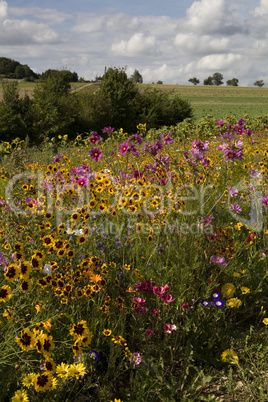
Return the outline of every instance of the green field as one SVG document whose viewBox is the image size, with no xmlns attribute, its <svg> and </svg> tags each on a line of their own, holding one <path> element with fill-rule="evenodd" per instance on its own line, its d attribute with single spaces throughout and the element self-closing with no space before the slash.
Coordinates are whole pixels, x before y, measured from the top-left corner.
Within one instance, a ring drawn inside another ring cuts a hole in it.
<svg viewBox="0 0 268 402">
<path fill-rule="evenodd" d="M 194 111 L 194 120 L 198 121 L 206 115 L 211 115 L 219 118 L 225 115 L 230 114 L 234 115 L 238 118 L 246 114 L 252 117 L 263 115 L 268 113 L 268 88 L 246 87 L 199 86 L 183 85 L 150 85 L 150 87 L 160 89 L 173 95 L 177 95 L 191 103 Z M 143 85 L 143 87 L 147 87 L 147 85 Z"/>
</svg>

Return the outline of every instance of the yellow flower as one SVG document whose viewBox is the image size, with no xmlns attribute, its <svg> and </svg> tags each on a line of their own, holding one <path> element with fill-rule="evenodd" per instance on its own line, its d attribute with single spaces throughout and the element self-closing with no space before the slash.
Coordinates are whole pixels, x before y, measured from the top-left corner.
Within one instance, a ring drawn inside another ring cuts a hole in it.
<svg viewBox="0 0 268 402">
<path fill-rule="evenodd" d="M 22 390 L 18 390 L 12 398 L 11 401 L 14 402 L 29 402 L 29 400 L 28 396 L 27 391 Z"/>
<path fill-rule="evenodd" d="M 263 321 L 264 324 L 267 325 L 268 325 L 268 318 L 264 318 Z"/>
<path fill-rule="evenodd" d="M 24 377 L 22 381 L 22 385 L 28 388 L 30 388 L 30 386 L 34 385 L 35 376 L 37 376 L 33 373 L 30 373 Z"/>
<path fill-rule="evenodd" d="M 234 308 L 238 308 L 242 305 L 242 301 L 240 299 L 236 298 L 232 298 L 228 300 L 226 304 L 227 304 L 227 306 L 232 308 L 236 307 Z"/>
<path fill-rule="evenodd" d="M 60 365 L 57 365 L 56 370 L 57 373 L 59 377 L 63 378 L 67 378 L 68 376 L 69 365 L 65 363 L 62 362 Z"/>
<path fill-rule="evenodd" d="M 112 332 L 110 329 L 105 329 L 104 328 L 103 333 L 105 336 L 110 336 Z"/>
<path fill-rule="evenodd" d="M 227 349 L 222 353 L 221 358 L 223 362 L 231 364 L 238 364 L 239 360 L 237 353 L 233 350 L 231 349 Z"/>
<path fill-rule="evenodd" d="M 227 283 L 224 285 L 223 286 L 221 290 L 221 294 L 222 292 L 223 297 L 229 298 L 233 297 L 233 296 L 235 292 L 235 286 L 231 283 Z"/>
<path fill-rule="evenodd" d="M 240 277 L 241 276 L 240 273 L 234 272 L 233 275 L 235 277 Z"/>
<path fill-rule="evenodd" d="M 11 287 L 7 285 L 5 285 L 0 288 L 0 302 L 4 302 L 8 301 L 11 298 L 12 294 Z"/>
<path fill-rule="evenodd" d="M 86 368 L 83 363 L 77 363 L 79 364 L 74 364 L 70 365 L 68 372 L 69 376 L 73 377 L 75 376 L 78 380 L 80 376 L 84 376 L 87 372 L 86 373 Z"/>
<path fill-rule="evenodd" d="M 3 315 L 3 317 L 6 317 L 8 321 L 12 321 L 13 319 L 10 309 L 5 309 Z"/>
<path fill-rule="evenodd" d="M 34 348 L 35 346 L 35 336 L 33 332 L 31 332 L 29 328 L 27 328 L 23 331 L 21 331 L 21 335 L 20 337 L 16 337 L 16 340 L 19 345 L 24 351 L 28 351 Z"/>
<path fill-rule="evenodd" d="M 37 374 L 35 378 L 35 390 L 38 392 L 43 392 L 48 390 L 51 389 L 52 385 L 52 376 L 50 373 L 46 372 L 42 373 L 44 374 Z"/>
<path fill-rule="evenodd" d="M 237 230 L 240 230 L 243 225 L 243 224 L 239 222 L 233 227 Z"/>
<path fill-rule="evenodd" d="M 246 287 L 242 287 L 240 288 L 243 295 L 244 294 L 250 293 L 250 289 Z"/>
</svg>

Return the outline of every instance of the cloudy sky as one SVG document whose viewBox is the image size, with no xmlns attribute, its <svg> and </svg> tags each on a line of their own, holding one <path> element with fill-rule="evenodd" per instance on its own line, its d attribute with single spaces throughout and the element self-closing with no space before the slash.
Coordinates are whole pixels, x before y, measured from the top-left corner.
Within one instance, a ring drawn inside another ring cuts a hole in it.
<svg viewBox="0 0 268 402">
<path fill-rule="evenodd" d="M 129 77 L 136 68 L 142 74 L 144 82 L 152 83 L 161 80 L 167 84 L 189 84 L 188 79 L 195 76 L 203 83 L 204 79 L 216 72 L 222 72 L 225 82 L 232 78 L 238 78 L 240 86 L 252 86 L 255 81 L 261 79 L 268 85 L 268 0 L 112 0 L 41 0 L 0 0 L 0 57 L 8 57 L 30 66 L 36 73 L 41 73 L 50 68 L 62 69 L 67 67 L 70 71 L 76 71 L 80 77 L 92 80 L 97 75 L 102 75 L 105 67 L 126 67 Z"/>
</svg>

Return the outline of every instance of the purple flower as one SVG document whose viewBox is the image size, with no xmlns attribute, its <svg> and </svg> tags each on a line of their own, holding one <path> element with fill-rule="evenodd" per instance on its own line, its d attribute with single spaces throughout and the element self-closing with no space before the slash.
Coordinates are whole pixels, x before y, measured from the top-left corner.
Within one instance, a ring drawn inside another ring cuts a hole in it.
<svg viewBox="0 0 268 402">
<path fill-rule="evenodd" d="M 99 149 L 95 148 L 90 151 L 90 155 L 92 159 L 97 161 L 97 162 L 101 159 L 102 155 L 102 151 Z"/>
<path fill-rule="evenodd" d="M 205 155 L 205 151 L 209 150 L 208 149 L 208 146 L 209 142 L 207 141 L 195 141 L 191 144 L 192 146 L 191 153 L 194 158 L 199 159 L 203 159 Z"/>
<path fill-rule="evenodd" d="M 229 193 L 232 198 L 236 198 L 238 195 L 238 190 L 234 187 L 228 186 Z"/>
<path fill-rule="evenodd" d="M 221 256 L 212 256 L 210 260 L 211 263 L 214 263 L 220 265 L 225 266 L 229 265 L 225 262 L 225 258 Z"/>
<path fill-rule="evenodd" d="M 205 226 L 209 225 L 212 221 L 214 218 L 214 216 L 213 215 L 209 215 L 211 216 L 201 218 L 201 223 Z"/>
<path fill-rule="evenodd" d="M 136 352 L 132 354 L 130 358 L 130 362 L 136 366 L 140 364 L 142 360 L 141 355 L 139 352 Z"/>
<path fill-rule="evenodd" d="M 223 125 L 225 122 L 225 120 L 218 120 L 216 124 L 219 126 Z"/>
<path fill-rule="evenodd" d="M 102 130 L 103 133 L 109 133 L 113 132 L 115 128 L 113 128 L 110 126 L 108 127 L 104 127 Z"/>
<path fill-rule="evenodd" d="M 238 147 L 239 148 L 232 146 L 234 147 L 229 146 L 231 147 L 227 147 L 224 151 L 224 153 L 223 157 L 226 158 L 226 162 L 230 161 L 231 159 L 232 161 L 239 160 L 243 161 L 243 152 L 242 148 Z"/>
<path fill-rule="evenodd" d="M 236 213 L 240 213 L 242 210 L 240 206 L 238 205 L 240 204 L 235 203 L 233 204 L 231 204 L 231 210 L 235 211 Z"/>
</svg>

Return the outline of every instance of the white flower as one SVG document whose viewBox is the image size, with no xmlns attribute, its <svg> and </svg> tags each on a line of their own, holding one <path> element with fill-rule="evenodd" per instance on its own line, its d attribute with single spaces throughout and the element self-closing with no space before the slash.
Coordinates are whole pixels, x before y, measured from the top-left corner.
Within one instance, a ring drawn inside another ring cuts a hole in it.
<svg viewBox="0 0 268 402">
<path fill-rule="evenodd" d="M 75 231 L 71 230 L 71 228 L 68 228 L 66 233 L 69 234 L 73 234 L 74 232 Z"/>
<path fill-rule="evenodd" d="M 52 273 L 51 265 L 49 264 L 45 264 L 43 268 L 43 273 L 47 275 L 51 275 Z"/>
<path fill-rule="evenodd" d="M 83 235 L 83 229 L 77 229 L 79 230 L 75 230 L 74 233 L 76 236 L 80 236 Z"/>
<path fill-rule="evenodd" d="M 175 330 L 173 331 L 177 330 L 177 326 L 176 325 L 172 325 L 172 330 Z"/>
</svg>

